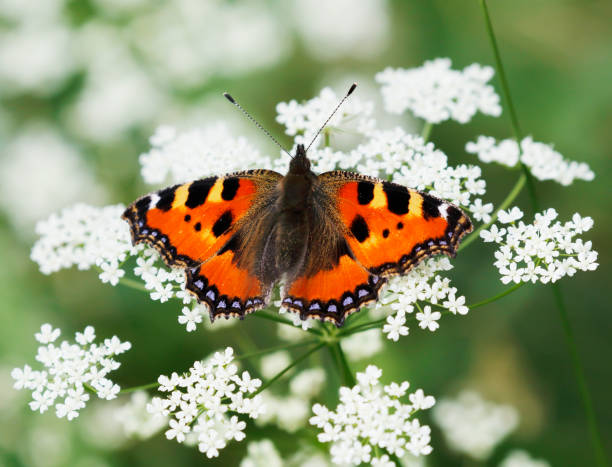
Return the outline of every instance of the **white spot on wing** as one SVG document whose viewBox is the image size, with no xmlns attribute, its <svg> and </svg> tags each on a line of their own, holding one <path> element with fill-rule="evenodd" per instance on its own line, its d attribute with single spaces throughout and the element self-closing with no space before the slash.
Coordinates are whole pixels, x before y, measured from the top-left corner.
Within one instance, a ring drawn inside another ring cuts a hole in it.
<svg viewBox="0 0 612 467">
<path fill-rule="evenodd" d="M 447 211 L 449 206 L 447 203 L 443 203 L 438 206 L 439 215 L 445 219 L 447 219 L 448 213 Z"/>
<path fill-rule="evenodd" d="M 158 201 L 160 200 L 160 196 L 156 194 L 151 194 L 150 197 L 150 206 L 157 206 Z"/>
</svg>

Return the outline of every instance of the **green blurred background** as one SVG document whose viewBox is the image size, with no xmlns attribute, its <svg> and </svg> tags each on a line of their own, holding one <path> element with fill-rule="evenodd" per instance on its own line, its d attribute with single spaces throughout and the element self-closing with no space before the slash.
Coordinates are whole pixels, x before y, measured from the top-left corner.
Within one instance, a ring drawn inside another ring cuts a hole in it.
<svg viewBox="0 0 612 467">
<path fill-rule="evenodd" d="M 29 258 L 35 219 L 82 199 L 98 204 L 127 203 L 150 189 L 139 177 L 138 155 L 148 149 L 148 139 L 157 124 L 165 123 L 187 127 L 217 119 L 232 121 L 232 129 L 266 153 L 274 150 L 263 134 L 252 130 L 220 95 L 228 89 L 287 147 L 293 144 L 274 120 L 276 102 L 311 98 L 329 84 L 341 93 L 350 81 L 358 80 L 366 98 L 375 73 L 388 66 L 410 68 L 436 57 L 451 57 L 455 69 L 475 63 L 494 65 L 477 0 L 338 1 L 330 14 L 323 1 L 165 2 L 150 0 L 58 0 L 37 5 L 5 0 L 0 2 L 0 163 L 4 200 L 0 205 L 0 464 L 48 466 L 200 465 L 207 460 L 197 450 L 166 441 L 163 435 L 110 448 L 86 414 L 71 422 L 29 412 L 28 395 L 11 389 L 10 368 L 33 362 L 36 345 L 33 335 L 44 321 L 61 327 L 66 338 L 91 323 L 100 337 L 115 334 L 133 343 L 114 378 L 122 387 L 141 384 L 178 369 L 220 347 L 252 341 L 261 349 L 276 341 L 276 326 L 252 318 L 226 330 L 188 333 L 176 321 L 179 304 L 153 302 L 138 291 L 101 284 L 94 272 L 65 271 L 44 277 Z M 554 207 L 565 221 L 575 212 L 593 217 L 596 227 L 585 236 L 599 253 L 599 270 L 560 280 L 605 442 L 612 441 L 610 277 L 610 129 L 612 125 L 612 5 L 609 1 L 491 0 L 489 6 L 522 129 L 537 141 L 550 142 L 567 158 L 587 162 L 597 175 L 593 182 L 576 182 L 568 188 L 549 181 L 536 186 L 543 207 Z M 560 321 L 549 287 L 528 285 L 503 300 L 471 312 L 467 317 L 443 319 L 438 333 L 419 332 L 413 324 L 410 336 L 386 345 L 371 361 L 385 369 L 384 381 L 407 379 L 437 397 L 456 394 L 462 388 L 474 388 L 491 400 L 516 406 L 522 423 L 484 465 L 496 465 L 510 448 L 519 447 L 558 466 L 593 465 L 593 458 L 585 420 Z M 492 247 L 478 243 L 456 259 L 452 279 L 469 304 L 503 290 L 492 262 Z M 431 138 L 455 163 L 476 161 L 464 152 L 464 144 L 481 134 L 504 138 L 512 136 L 507 111 L 498 119 L 478 115 L 468 124 L 445 123 L 434 128 Z M 35 140 L 40 127 L 74 151 L 83 167 L 65 174 L 51 170 L 43 145 L 30 151 L 31 159 L 15 168 L 15 151 Z M 498 204 L 519 175 L 492 165 L 482 167 L 488 187 L 486 199 Z M 247 440 L 271 436 L 281 453 L 291 453 L 302 436 L 268 428 L 248 431 Z M 465 459 L 447 449 L 436 426 L 429 465 L 461 465 Z M 74 172 L 96 184 L 95 190 L 86 184 L 53 205 L 52 187 L 70 183 Z M 237 465 L 245 450 L 246 442 L 231 444 L 212 465 Z M 179 40 L 164 28 L 174 21 L 190 21 L 193 40 Z M 126 90 L 104 90 L 115 82 L 125 84 Z M 528 201 L 522 196 L 517 203 L 530 215 Z M 32 64 L 31 55 L 44 54 L 48 59 Z M 362 361 L 352 365 L 360 371 L 369 361 Z M 324 399 L 334 404 L 334 396 L 329 390 Z M 251 33 L 264 38 L 252 45 Z"/>
</svg>

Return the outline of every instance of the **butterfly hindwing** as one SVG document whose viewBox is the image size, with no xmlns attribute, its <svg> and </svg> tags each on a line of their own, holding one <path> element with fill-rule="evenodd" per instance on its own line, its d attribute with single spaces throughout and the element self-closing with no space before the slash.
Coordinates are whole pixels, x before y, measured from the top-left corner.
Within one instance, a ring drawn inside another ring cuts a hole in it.
<svg viewBox="0 0 612 467">
<path fill-rule="evenodd" d="M 264 289 L 258 279 L 248 272 L 248 268 L 240 268 L 232 246 L 235 242 L 235 233 L 248 221 L 248 217 L 256 215 L 260 204 L 269 198 L 281 175 L 275 172 L 266 170 L 252 170 L 227 175 L 223 177 L 212 177 L 180 185 L 176 185 L 142 197 L 127 208 L 122 217 L 129 223 L 134 243 L 145 243 L 155 248 L 169 266 L 178 266 L 186 268 L 187 274 L 186 288 L 196 295 L 200 301 L 209 304 L 212 318 L 219 314 L 242 316 L 246 313 L 263 305 Z"/>
<path fill-rule="evenodd" d="M 237 267 L 235 259 L 235 253 L 230 242 L 227 248 L 223 249 L 203 264 L 187 270 L 187 278 L 186 289 L 195 294 L 200 302 L 208 304 L 212 322 L 219 314 L 228 317 L 243 317 L 247 314 L 263 307 L 267 302 L 269 290 L 255 277 L 246 269 Z"/>
<path fill-rule="evenodd" d="M 385 282 L 384 278 L 370 273 L 359 264 L 348 253 L 340 257 L 337 265 L 330 269 L 323 269 L 311 276 L 301 276 L 288 286 L 281 303 L 283 307 L 299 313 L 302 319 L 314 318 L 332 322 L 340 327 L 348 315 L 358 310 L 362 306 L 377 299 L 379 289 Z"/>
<path fill-rule="evenodd" d="M 397 184 L 349 172 L 335 171 L 322 174 L 319 178 L 323 184 L 332 186 L 339 215 L 346 230 L 347 243 L 358 262 L 374 274 L 384 276 L 391 276 L 405 273 L 425 258 L 440 253 L 454 256 L 460 239 L 472 230 L 472 225 L 468 217 L 456 206 L 428 194 L 407 188 Z"/>
</svg>

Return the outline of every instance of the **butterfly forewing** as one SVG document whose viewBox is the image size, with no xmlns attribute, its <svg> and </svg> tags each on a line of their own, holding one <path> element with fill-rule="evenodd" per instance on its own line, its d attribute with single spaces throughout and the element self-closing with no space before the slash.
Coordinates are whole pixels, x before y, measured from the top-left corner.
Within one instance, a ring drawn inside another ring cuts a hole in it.
<svg viewBox="0 0 612 467">
<path fill-rule="evenodd" d="M 472 225 L 469 219 L 458 207 L 425 193 L 410 189 L 400 185 L 344 171 L 335 171 L 322 174 L 319 178 L 325 183 L 334 186 L 338 211 L 346 232 L 348 244 L 357 260 L 373 274 L 391 276 L 406 273 L 423 259 L 439 253 L 454 256 L 460 239 L 472 230 Z"/>
<path fill-rule="evenodd" d="M 213 177 L 171 187 L 142 197 L 127 208 L 123 216 L 129 223 L 134 243 L 143 242 L 157 249 L 167 265 L 185 267 L 188 274 L 186 288 L 197 296 L 198 300 L 209 305 L 212 318 L 220 314 L 231 316 L 241 316 L 264 305 L 266 289 L 252 272 L 252 268 L 238 252 L 236 234 L 246 224 L 250 224 L 249 217 L 256 216 L 262 203 L 270 198 L 278 181 L 282 176 L 276 172 L 264 170 L 253 170 L 219 177 Z"/>
</svg>

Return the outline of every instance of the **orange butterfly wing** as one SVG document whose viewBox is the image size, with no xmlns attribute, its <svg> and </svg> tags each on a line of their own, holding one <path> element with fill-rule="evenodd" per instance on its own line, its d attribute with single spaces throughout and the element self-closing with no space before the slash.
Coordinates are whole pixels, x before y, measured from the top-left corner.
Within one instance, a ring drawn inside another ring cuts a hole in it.
<svg viewBox="0 0 612 467">
<path fill-rule="evenodd" d="M 288 288 L 281 302 L 282 306 L 292 311 L 300 313 L 301 319 L 314 318 L 332 322 L 338 326 L 342 325 L 346 317 L 353 312 L 358 311 L 359 307 L 376 300 L 381 286 L 387 281 L 383 278 L 370 273 L 347 254 L 341 257 L 337 266 L 332 269 L 319 271 L 311 277 L 304 276 L 298 277 Z"/>
<path fill-rule="evenodd" d="M 331 270 L 322 270 L 310 277 L 300 277 L 290 284 L 282 301 L 283 306 L 299 313 L 302 318 L 310 317 L 323 319 L 341 326 L 347 315 L 358 310 L 360 306 L 377 299 L 379 289 L 386 281 L 385 277 L 406 273 L 423 259 L 441 253 L 454 256 L 460 239 L 473 229 L 469 218 L 457 207 L 433 196 L 395 184 L 349 172 L 335 171 L 320 175 L 319 179 L 325 189 L 335 201 L 337 212 L 329 214 L 336 215 L 347 244 L 347 252 Z"/>
<path fill-rule="evenodd" d="M 248 213 L 257 208 L 257 203 L 264 199 L 282 176 L 276 172 L 264 170 L 253 170 L 228 175 L 224 177 L 213 177 L 170 187 L 142 197 L 127 208 L 122 217 L 129 223 L 134 244 L 143 242 L 155 248 L 169 266 L 178 266 L 186 268 L 187 279 L 186 288 L 197 296 L 199 300 L 209 305 L 212 319 L 218 315 L 239 316 L 262 307 L 265 303 L 267 294 L 259 280 L 243 268 L 238 267 L 232 237 L 244 221 Z"/>
<path fill-rule="evenodd" d="M 426 193 L 421 192 L 393 183 L 348 172 L 334 171 L 320 175 L 321 180 L 334 186 L 339 214 L 347 233 L 347 241 L 358 262 L 371 272 L 385 277 L 406 273 L 423 259 L 436 254 L 446 254 L 454 257 L 461 238 L 472 230 L 471 220 L 456 206 Z"/>
</svg>

